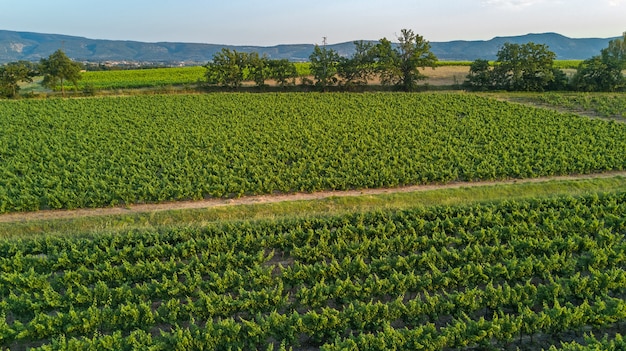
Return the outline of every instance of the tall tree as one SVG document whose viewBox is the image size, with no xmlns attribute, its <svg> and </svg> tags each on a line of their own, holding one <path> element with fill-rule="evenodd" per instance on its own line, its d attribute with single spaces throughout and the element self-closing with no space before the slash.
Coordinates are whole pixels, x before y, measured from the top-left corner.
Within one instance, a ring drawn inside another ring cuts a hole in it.
<svg viewBox="0 0 626 351">
<path fill-rule="evenodd" d="M 321 90 L 326 91 L 327 87 L 333 85 L 337 82 L 337 66 L 340 59 L 339 55 L 335 50 L 327 48 L 326 46 L 320 47 L 319 45 L 315 45 L 313 52 L 309 57 L 310 61 L 310 69 L 316 81 L 316 84 Z"/>
<path fill-rule="evenodd" d="M 294 63 L 291 62 L 287 59 L 282 59 L 278 60 L 270 60 L 268 64 L 270 69 L 270 78 L 274 79 L 280 87 L 284 87 L 288 85 L 295 85 L 295 79 L 298 75 L 297 69 Z"/>
<path fill-rule="evenodd" d="M 53 89 L 60 85 L 63 97 L 65 95 L 65 82 L 68 81 L 72 83 L 76 86 L 78 81 L 81 77 L 81 65 L 67 57 L 63 51 L 59 49 L 52 54 L 47 58 L 41 59 L 40 64 L 40 70 L 44 77 L 42 85 Z"/>
<path fill-rule="evenodd" d="M 626 69 L 626 31 L 621 38 L 610 41 L 608 47 L 602 50 L 600 55 L 588 59 L 579 65 L 577 72 L 573 79 L 572 84 L 573 88 L 577 90 L 590 91 L 617 91 L 626 88 L 626 79 L 622 71 Z"/>
<path fill-rule="evenodd" d="M 417 86 L 417 82 L 427 78 L 419 69 L 429 67 L 434 68 L 437 62 L 437 58 L 430 50 L 430 43 L 421 36 L 408 29 L 401 29 L 401 35 L 398 37 L 399 43 L 395 48 L 387 38 L 381 39 L 374 49 L 377 63 L 377 68 L 383 85 L 394 85 L 400 89 L 406 91 L 413 91 Z"/>
<path fill-rule="evenodd" d="M 520 91 L 543 91 L 554 79 L 553 63 L 556 56 L 546 45 L 530 42 L 525 44 L 521 44 L 505 43 L 503 47 L 498 51 L 497 58 L 493 73 L 496 87 L 502 89 Z"/>
<path fill-rule="evenodd" d="M 256 51 L 251 53 L 247 54 L 247 60 L 246 64 L 247 72 L 248 79 L 252 79 L 258 87 L 265 87 L 266 85 L 265 81 L 270 78 L 271 74 L 269 63 L 269 59 L 265 55 L 261 56 Z"/>
<path fill-rule="evenodd" d="M 375 66 L 373 44 L 369 42 L 361 41 L 354 42 L 355 48 L 354 54 L 350 57 L 341 57 L 337 66 L 338 76 L 342 79 L 341 84 L 348 87 L 353 86 L 367 85 L 373 74 Z"/>
<path fill-rule="evenodd" d="M 488 60 L 482 59 L 477 59 L 471 64 L 469 72 L 464 83 L 463 82 L 464 87 L 470 90 L 481 91 L 489 90 L 493 88 L 493 76 L 491 68 Z"/>
<path fill-rule="evenodd" d="M 224 48 L 219 52 L 213 55 L 213 60 L 206 65 L 207 70 L 206 74 L 207 80 L 209 84 L 215 84 L 227 87 L 234 88 L 240 87 L 245 78 L 244 75 L 246 67 L 248 63 L 248 54 L 240 52 L 226 48 Z"/>
<path fill-rule="evenodd" d="M 400 66 L 400 61 L 397 50 L 393 49 L 393 44 L 387 38 L 381 38 L 372 50 L 375 62 L 375 71 L 379 76 L 382 85 L 397 85 L 400 81 L 398 77 L 402 76 L 399 68 Z"/>
<path fill-rule="evenodd" d="M 437 58 L 430 50 L 430 44 L 422 36 L 415 34 L 412 30 L 402 29 L 401 35 L 398 39 L 399 41 L 398 52 L 400 60 L 400 71 L 402 75 L 401 86 L 405 91 L 409 91 L 414 90 L 418 81 L 428 78 L 420 72 L 419 68 L 423 69 L 427 67 L 434 68 L 437 62 Z"/>
<path fill-rule="evenodd" d="M 9 97 L 16 97 L 20 89 L 19 82 L 33 82 L 32 78 L 37 74 L 35 67 L 31 62 L 25 61 L 20 61 L 16 62 L 12 62 L 0 67 L 0 94 Z"/>
</svg>

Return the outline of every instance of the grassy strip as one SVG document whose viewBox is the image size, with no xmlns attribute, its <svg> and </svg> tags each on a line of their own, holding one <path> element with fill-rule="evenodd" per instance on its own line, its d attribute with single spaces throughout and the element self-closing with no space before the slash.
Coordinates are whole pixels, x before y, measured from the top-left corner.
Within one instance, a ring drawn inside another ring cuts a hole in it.
<svg viewBox="0 0 626 351">
<path fill-rule="evenodd" d="M 64 235 L 91 234 L 133 229 L 150 228 L 173 225 L 202 225 L 217 221 L 254 220 L 293 217 L 300 217 L 372 211 L 387 209 L 403 209 L 415 207 L 441 205 L 448 206 L 540 197 L 559 196 L 574 196 L 591 193 L 622 191 L 626 190 L 626 177 L 618 177 L 562 181 L 530 182 L 444 189 L 375 195 L 332 197 L 318 200 L 289 201 L 272 203 L 214 207 L 205 209 L 174 210 L 132 214 L 91 217 L 81 217 L 70 219 L 41 220 L 29 222 L 0 223 L 0 238 L 23 238 L 41 234 Z"/>
</svg>

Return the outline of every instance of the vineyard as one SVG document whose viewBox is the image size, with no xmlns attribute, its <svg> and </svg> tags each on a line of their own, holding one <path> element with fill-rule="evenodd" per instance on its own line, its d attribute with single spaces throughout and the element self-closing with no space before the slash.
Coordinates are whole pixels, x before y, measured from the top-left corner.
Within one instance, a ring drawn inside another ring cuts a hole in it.
<svg viewBox="0 0 626 351">
<path fill-rule="evenodd" d="M 46 209 L 102 207 L 126 204 L 209 198 L 230 198 L 246 195 L 389 187 L 418 184 L 533 177 L 564 174 L 577 174 L 624 169 L 626 165 L 626 125 L 518 105 L 467 94 L 287 94 L 228 94 L 151 96 L 5 101 L 0 104 L 0 213 Z"/>
<path fill-rule="evenodd" d="M 274 350 L 278 349 L 365 350 L 537 349 L 574 350 L 625 346 L 621 336 L 626 320 L 626 192 L 503 202 L 450 207 L 441 206 L 296 219 L 226 222 L 202 226 L 164 227 L 158 230 L 135 230 L 95 236 L 43 236 L 29 239 L 0 241 L 0 345 L 15 350 L 30 348 L 34 350 L 134 349 L 169 350 Z"/>
<path fill-rule="evenodd" d="M 205 79 L 204 76 L 206 69 L 200 66 L 198 67 L 165 68 L 127 70 L 101 71 L 96 71 L 86 72 L 82 74 L 82 78 L 79 82 L 78 89 L 83 90 L 89 87 L 96 89 L 127 89 L 153 87 L 158 87 L 176 85 L 195 84 Z"/>
<path fill-rule="evenodd" d="M 120 89 L 153 88 L 165 87 L 181 85 L 193 85 L 206 82 L 206 68 L 203 66 L 195 66 L 191 67 L 160 68 L 146 69 L 121 70 L 101 71 L 90 71 L 82 73 L 82 78 L 78 83 L 78 90 L 93 89 L 99 90 Z M 299 77 L 311 75 L 308 63 L 294 63 Z"/>
</svg>

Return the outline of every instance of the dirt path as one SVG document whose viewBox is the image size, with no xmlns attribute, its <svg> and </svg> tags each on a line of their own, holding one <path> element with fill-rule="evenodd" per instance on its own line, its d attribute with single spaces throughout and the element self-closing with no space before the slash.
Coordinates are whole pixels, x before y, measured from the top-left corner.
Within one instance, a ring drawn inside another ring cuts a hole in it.
<svg viewBox="0 0 626 351">
<path fill-rule="evenodd" d="M 123 207 L 115 207 L 88 209 L 66 210 L 45 210 L 33 212 L 19 212 L 0 215 L 0 223 L 35 221 L 39 220 L 68 219 L 84 217 L 116 215 L 172 210 L 199 209 L 223 206 L 233 206 L 251 204 L 276 203 L 280 202 L 323 199 L 331 197 L 342 197 L 414 192 L 442 189 L 488 186 L 503 184 L 537 183 L 550 181 L 569 180 L 579 180 L 597 178 L 609 178 L 619 176 L 626 177 L 626 170 L 602 173 L 581 175 L 558 176 L 524 179 L 516 179 L 496 181 L 458 182 L 443 184 L 407 186 L 406 187 L 341 191 L 324 191 L 312 193 L 302 193 L 250 196 L 233 199 L 212 199 L 197 201 L 184 201 L 153 204 L 140 204 Z"/>
</svg>

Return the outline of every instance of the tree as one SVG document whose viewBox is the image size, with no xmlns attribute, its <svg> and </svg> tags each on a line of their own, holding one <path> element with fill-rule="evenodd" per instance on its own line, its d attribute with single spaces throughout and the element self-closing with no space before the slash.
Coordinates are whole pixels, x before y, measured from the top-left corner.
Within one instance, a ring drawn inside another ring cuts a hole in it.
<svg viewBox="0 0 626 351">
<path fill-rule="evenodd" d="M 310 69 L 316 81 L 314 84 L 325 92 L 328 86 L 333 85 L 337 82 L 337 65 L 340 59 L 339 55 L 335 50 L 326 48 L 325 46 L 322 47 L 315 45 L 313 52 L 309 57 L 310 61 Z"/>
<path fill-rule="evenodd" d="M 296 67 L 293 63 L 286 59 L 282 59 L 278 60 L 270 60 L 269 62 L 270 78 L 275 80 L 280 87 L 284 87 L 288 85 L 295 85 L 295 79 L 298 75 Z"/>
<path fill-rule="evenodd" d="M 434 68 L 437 62 L 437 58 L 430 50 L 430 44 L 422 36 L 414 34 L 412 30 L 402 29 L 401 35 L 398 39 L 400 42 L 399 48 L 400 64 L 400 70 L 402 74 L 402 86 L 405 91 L 409 91 L 414 89 L 417 81 L 427 78 L 425 75 L 421 74 L 418 68 L 424 68 L 429 67 Z"/>
<path fill-rule="evenodd" d="M 368 81 L 374 73 L 375 62 L 374 57 L 374 46 L 372 43 L 363 41 L 354 41 L 355 48 L 355 52 L 350 58 L 342 57 L 339 60 L 337 68 L 338 75 L 341 79 L 341 84 L 348 87 L 353 86 L 367 85 Z"/>
<path fill-rule="evenodd" d="M 626 88 L 626 79 L 622 72 L 626 67 L 626 32 L 623 37 L 610 41 L 608 47 L 602 50 L 600 55 L 586 60 L 580 64 L 571 84 L 575 90 L 590 91 L 617 91 Z"/>
<path fill-rule="evenodd" d="M 265 56 L 261 56 L 256 52 L 252 52 L 247 55 L 246 65 L 248 78 L 252 79 L 258 87 L 262 87 L 266 86 L 265 81 L 267 79 L 271 76 L 271 73 L 269 63 L 269 59 Z"/>
<path fill-rule="evenodd" d="M 206 76 L 209 84 L 215 84 L 227 87 L 234 88 L 240 87 L 244 79 L 244 71 L 247 65 L 248 54 L 224 48 L 219 52 L 214 55 L 212 61 L 205 65 L 207 69 Z"/>
<path fill-rule="evenodd" d="M 471 64 L 469 72 L 464 83 L 463 82 L 464 87 L 470 90 L 481 91 L 492 89 L 494 84 L 493 81 L 493 77 L 489 62 L 488 60 L 481 59 L 477 59 Z"/>
<path fill-rule="evenodd" d="M 64 84 L 66 80 L 72 83 L 76 86 L 78 81 L 81 77 L 81 65 L 67 57 L 63 51 L 59 49 L 52 54 L 48 58 L 41 59 L 40 64 L 40 70 L 44 77 L 42 85 L 53 89 L 60 85 L 63 97 L 65 95 L 65 91 Z"/>
<path fill-rule="evenodd" d="M 381 76 L 381 82 L 386 85 L 390 83 L 405 91 L 413 91 L 417 86 L 417 82 L 426 78 L 418 69 L 429 67 L 434 68 L 437 62 L 437 58 L 430 50 L 430 43 L 421 36 L 416 34 L 412 30 L 402 29 L 400 38 L 398 36 L 399 44 L 394 48 L 386 38 L 380 40 L 375 49 L 378 70 Z"/>
<path fill-rule="evenodd" d="M 31 62 L 25 61 L 20 61 L 16 62 L 12 62 L 0 67 L 0 94 L 4 96 L 11 97 L 16 97 L 20 89 L 19 84 L 21 82 L 33 82 L 32 78 L 37 74 L 35 67 Z"/>
<path fill-rule="evenodd" d="M 496 63 L 493 73 L 496 87 L 502 89 L 520 91 L 543 91 L 554 79 L 553 62 L 557 55 L 544 44 L 537 44 L 531 42 L 524 44 L 519 44 L 505 43 L 503 47 L 498 51 Z"/>
<path fill-rule="evenodd" d="M 373 49 L 373 53 L 375 62 L 375 71 L 379 76 L 382 85 L 395 85 L 399 82 L 398 78 L 401 74 L 399 68 L 399 59 L 397 51 L 393 47 L 392 42 L 385 38 L 381 38 Z"/>
</svg>

